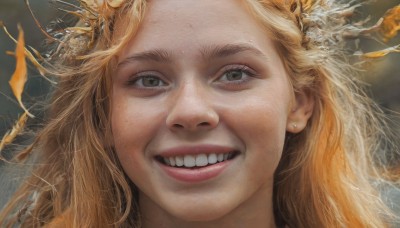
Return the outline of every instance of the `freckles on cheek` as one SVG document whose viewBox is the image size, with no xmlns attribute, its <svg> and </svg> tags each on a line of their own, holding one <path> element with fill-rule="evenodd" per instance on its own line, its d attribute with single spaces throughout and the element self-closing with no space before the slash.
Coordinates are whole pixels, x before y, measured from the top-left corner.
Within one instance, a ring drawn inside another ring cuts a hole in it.
<svg viewBox="0 0 400 228">
<path fill-rule="evenodd" d="M 274 166 L 279 162 L 283 148 L 286 129 L 286 115 L 283 106 L 272 102 L 269 103 L 264 101 L 263 103 L 254 104 L 250 107 L 246 108 L 248 110 L 243 118 L 239 118 L 241 127 L 244 133 L 243 137 L 247 137 L 247 141 L 246 145 L 248 150 L 258 153 L 256 155 L 260 162 L 261 162 L 268 166 Z"/>
<path fill-rule="evenodd" d="M 129 159 L 136 156 L 143 156 L 146 147 L 157 132 L 160 126 L 157 124 L 157 113 L 150 110 L 143 105 L 141 105 L 136 102 L 128 102 L 128 104 L 118 104 L 113 107 L 112 114 L 112 128 L 114 140 L 114 145 L 120 158 Z"/>
<path fill-rule="evenodd" d="M 115 148 L 116 153 L 121 164 L 126 173 L 130 176 L 134 170 L 141 166 L 140 161 L 143 160 L 143 155 L 144 157 L 143 150 L 144 150 L 142 144 L 138 143 L 134 135 L 139 135 L 140 133 L 133 127 L 129 127 L 129 124 L 126 124 L 123 130 L 120 129 L 114 136 Z"/>
<path fill-rule="evenodd" d="M 112 111 L 112 118 L 111 123 L 114 141 L 114 145 L 116 150 L 119 157 L 123 156 L 128 159 L 129 151 L 133 149 L 131 145 L 133 141 L 128 139 L 134 139 L 133 135 L 138 135 L 135 132 L 135 127 L 130 116 L 128 107 L 124 105 L 119 104 L 113 106 Z"/>
</svg>

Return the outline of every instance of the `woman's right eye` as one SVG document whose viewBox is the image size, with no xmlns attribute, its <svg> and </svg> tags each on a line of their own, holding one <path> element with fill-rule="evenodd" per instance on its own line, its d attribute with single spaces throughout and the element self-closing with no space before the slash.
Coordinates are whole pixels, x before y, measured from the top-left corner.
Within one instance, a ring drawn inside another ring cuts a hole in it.
<svg viewBox="0 0 400 228">
<path fill-rule="evenodd" d="M 162 80 L 157 76 L 153 76 L 150 75 L 146 76 L 138 76 L 128 82 L 129 84 L 139 88 L 149 88 L 162 87 L 167 86 L 167 83 Z"/>
</svg>

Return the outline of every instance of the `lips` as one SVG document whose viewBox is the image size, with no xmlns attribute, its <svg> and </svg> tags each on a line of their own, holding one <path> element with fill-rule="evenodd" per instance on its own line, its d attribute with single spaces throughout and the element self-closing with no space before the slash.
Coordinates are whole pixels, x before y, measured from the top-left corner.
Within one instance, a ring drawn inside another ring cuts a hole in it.
<svg viewBox="0 0 400 228">
<path fill-rule="evenodd" d="M 239 151 L 229 147 L 209 145 L 200 145 L 202 146 L 182 147 L 177 147 L 162 151 L 158 155 L 154 156 L 166 174 L 180 181 L 189 182 L 196 182 L 208 180 L 219 175 L 231 162 L 239 153 Z"/>
</svg>

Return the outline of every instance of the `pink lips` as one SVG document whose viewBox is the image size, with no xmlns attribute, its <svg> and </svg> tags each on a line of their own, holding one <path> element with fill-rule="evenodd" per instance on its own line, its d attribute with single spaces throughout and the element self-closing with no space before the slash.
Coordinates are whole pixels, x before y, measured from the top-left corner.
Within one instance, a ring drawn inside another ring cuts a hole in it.
<svg viewBox="0 0 400 228">
<path fill-rule="evenodd" d="M 217 176 L 223 172 L 232 162 L 232 160 L 228 160 L 221 162 L 202 167 L 194 167 L 190 168 L 180 167 L 175 167 L 169 166 L 165 164 L 159 163 L 162 170 L 169 176 L 179 181 L 192 183 L 205 181 L 213 178 Z M 177 147 L 168 149 L 160 152 L 157 156 L 166 157 L 192 155 L 205 154 L 207 155 L 212 153 L 221 154 L 226 154 L 236 150 L 234 148 L 221 146 L 209 145 L 201 145 L 199 146 L 193 146 Z"/>
</svg>

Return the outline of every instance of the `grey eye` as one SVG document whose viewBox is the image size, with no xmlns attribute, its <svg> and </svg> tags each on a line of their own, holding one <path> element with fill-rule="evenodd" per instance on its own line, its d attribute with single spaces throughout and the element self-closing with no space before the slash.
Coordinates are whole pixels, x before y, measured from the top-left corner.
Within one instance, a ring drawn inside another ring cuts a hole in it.
<svg viewBox="0 0 400 228">
<path fill-rule="evenodd" d="M 131 82 L 129 83 L 136 86 L 137 87 L 151 88 L 152 87 L 159 87 L 166 86 L 167 84 L 157 76 L 139 76 Z"/>
<path fill-rule="evenodd" d="M 243 77 L 244 72 L 241 70 L 233 70 L 226 73 L 226 80 L 230 81 L 241 80 Z"/>
<path fill-rule="evenodd" d="M 162 86 L 164 84 L 163 81 L 156 77 L 152 76 L 146 76 L 142 78 L 142 85 L 145 87 L 151 87 Z"/>
</svg>

